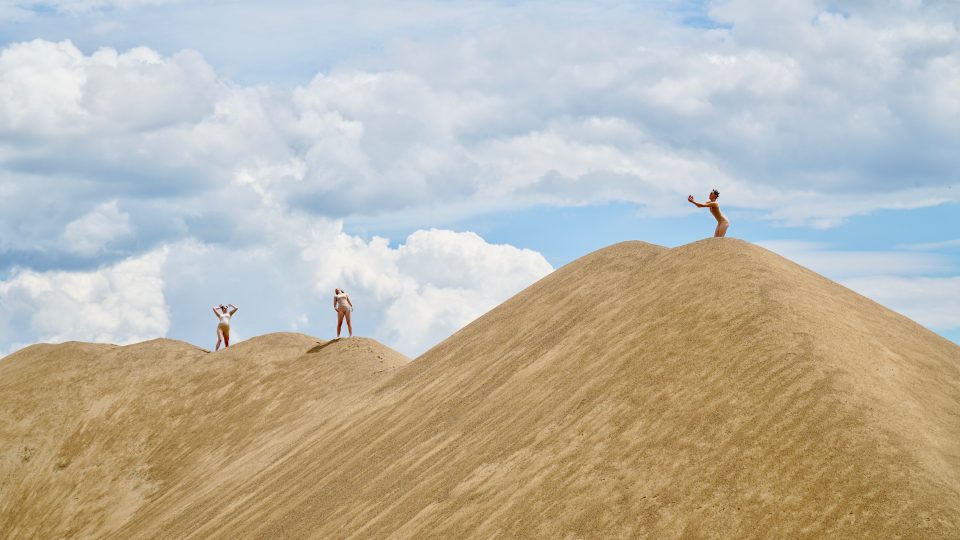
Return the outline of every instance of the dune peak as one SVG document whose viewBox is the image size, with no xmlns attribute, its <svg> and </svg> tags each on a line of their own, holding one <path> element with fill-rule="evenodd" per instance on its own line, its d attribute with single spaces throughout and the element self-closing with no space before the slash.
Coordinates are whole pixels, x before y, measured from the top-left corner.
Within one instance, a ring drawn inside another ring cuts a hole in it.
<svg viewBox="0 0 960 540">
<path fill-rule="evenodd" d="M 97 362 L 68 361 L 79 348 L 36 347 L 22 350 L 14 363 L 0 362 L 0 477 L 9 479 L 0 493 L 0 529 L 22 536 L 175 537 L 491 537 L 959 537 L 960 525 L 960 348 L 906 318 L 784 258 L 740 239 L 705 239 L 671 249 L 642 242 L 624 242 L 593 252 L 556 270 L 412 361 L 370 338 L 319 339 L 289 332 L 259 336 L 212 354 L 162 340 L 141 346 L 87 349 Z"/>
</svg>

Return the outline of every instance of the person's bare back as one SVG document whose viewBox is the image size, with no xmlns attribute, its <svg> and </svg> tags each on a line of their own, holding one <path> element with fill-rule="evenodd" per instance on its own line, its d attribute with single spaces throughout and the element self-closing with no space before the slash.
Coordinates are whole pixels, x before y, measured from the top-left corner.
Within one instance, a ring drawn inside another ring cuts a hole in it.
<svg viewBox="0 0 960 540">
<path fill-rule="evenodd" d="M 715 189 L 711 191 L 709 198 L 709 202 L 703 203 L 699 203 L 695 201 L 693 195 L 688 195 L 688 202 L 690 202 L 699 208 L 708 208 L 718 222 L 715 231 L 714 237 L 724 237 L 729 226 L 729 222 L 720 209 L 719 205 L 716 201 L 719 196 L 719 191 Z"/>
<path fill-rule="evenodd" d="M 707 205 L 711 212 L 718 222 L 718 224 L 724 222 L 729 223 L 725 216 L 723 215 L 717 202 L 707 203 Z"/>
</svg>

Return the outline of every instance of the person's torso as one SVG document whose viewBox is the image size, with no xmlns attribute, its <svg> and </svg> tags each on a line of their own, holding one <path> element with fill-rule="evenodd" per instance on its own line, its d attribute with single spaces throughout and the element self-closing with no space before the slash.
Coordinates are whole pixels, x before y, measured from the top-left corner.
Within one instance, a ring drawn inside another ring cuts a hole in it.
<svg viewBox="0 0 960 540">
<path fill-rule="evenodd" d="M 219 319 L 221 324 L 229 324 L 231 316 L 229 312 L 227 313 L 222 313 L 222 312 L 218 314 Z"/>
<path fill-rule="evenodd" d="M 338 308 L 342 306 L 349 306 L 348 297 L 346 293 L 343 293 L 335 295 L 335 300 Z"/>
<path fill-rule="evenodd" d="M 725 217 L 722 213 L 718 204 L 717 206 L 712 206 L 711 205 L 710 210 L 714 216 L 718 221 L 726 221 Z"/>
</svg>

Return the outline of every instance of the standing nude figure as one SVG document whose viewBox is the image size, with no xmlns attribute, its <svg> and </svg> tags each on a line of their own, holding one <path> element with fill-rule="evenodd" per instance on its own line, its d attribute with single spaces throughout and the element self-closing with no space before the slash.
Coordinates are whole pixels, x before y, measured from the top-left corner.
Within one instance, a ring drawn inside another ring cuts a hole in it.
<svg viewBox="0 0 960 540">
<path fill-rule="evenodd" d="M 715 232 L 714 237 L 724 237 L 729 226 L 729 222 L 720 209 L 719 205 L 716 201 L 719 196 L 719 190 L 713 189 L 709 196 L 709 202 L 703 203 L 702 204 L 695 201 L 693 195 L 688 195 L 688 201 L 699 208 L 709 208 L 711 212 L 718 222 Z"/>
<path fill-rule="evenodd" d="M 213 308 L 214 315 L 219 319 L 217 330 L 217 341 L 215 351 L 219 349 L 222 341 L 225 345 L 225 347 L 229 347 L 230 331 L 230 320 L 234 314 L 238 311 L 238 308 L 232 304 L 226 306 L 222 305 Z M 228 307 L 233 309 L 228 311 Z"/>
<path fill-rule="evenodd" d="M 346 318 L 349 334 L 352 338 L 352 326 L 351 315 L 353 308 L 349 295 L 337 287 L 333 300 L 334 304 L 334 308 L 338 315 L 337 328 L 337 338 L 341 337 L 340 336 L 343 320 Z"/>
</svg>

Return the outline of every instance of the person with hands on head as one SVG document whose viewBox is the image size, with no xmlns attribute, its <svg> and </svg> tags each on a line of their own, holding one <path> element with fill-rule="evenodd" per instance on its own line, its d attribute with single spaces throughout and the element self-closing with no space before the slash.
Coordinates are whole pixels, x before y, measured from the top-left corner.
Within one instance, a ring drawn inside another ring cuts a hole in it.
<svg viewBox="0 0 960 540">
<path fill-rule="evenodd" d="M 346 319 L 350 337 L 352 337 L 352 327 L 351 314 L 353 310 L 353 306 L 348 294 L 338 288 L 336 288 L 333 303 L 334 308 L 338 315 L 337 328 L 337 338 L 340 337 L 343 321 Z"/>
<path fill-rule="evenodd" d="M 711 212 L 718 222 L 715 232 L 714 237 L 724 237 L 730 223 L 721 211 L 718 203 L 716 202 L 719 196 L 719 190 L 713 189 L 709 196 L 709 201 L 704 203 L 699 203 L 694 199 L 693 195 L 689 195 L 687 200 L 699 208 L 709 208 Z"/>
<path fill-rule="evenodd" d="M 222 305 L 212 308 L 215 315 L 219 320 L 217 328 L 217 341 L 215 351 L 219 350 L 222 341 L 225 345 L 225 347 L 229 347 L 230 331 L 230 321 L 232 317 L 239 309 L 231 303 L 226 306 Z M 228 307 L 233 309 L 228 310 Z"/>
</svg>

